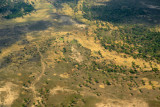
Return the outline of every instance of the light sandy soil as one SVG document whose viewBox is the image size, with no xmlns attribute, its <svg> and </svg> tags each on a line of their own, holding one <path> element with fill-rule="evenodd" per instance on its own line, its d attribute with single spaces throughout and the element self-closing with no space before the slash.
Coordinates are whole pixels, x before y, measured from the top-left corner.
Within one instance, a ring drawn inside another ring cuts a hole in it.
<svg viewBox="0 0 160 107">
<path fill-rule="evenodd" d="M 100 84 L 99 87 L 101 88 L 105 88 L 104 84 Z"/>
<path fill-rule="evenodd" d="M 19 94 L 18 87 L 17 89 L 18 86 L 10 82 L 8 82 L 2 87 L 0 87 L 0 106 L 3 107 L 3 106 L 6 107 L 11 107 L 12 103 L 18 98 Z"/>
<path fill-rule="evenodd" d="M 108 99 L 104 102 L 106 103 L 98 103 L 97 102 L 96 107 L 149 107 L 147 103 L 143 101 L 137 99 L 129 100 L 116 100 Z"/>
<path fill-rule="evenodd" d="M 69 78 L 69 74 L 65 73 L 58 75 L 62 78 Z"/>
<path fill-rule="evenodd" d="M 71 58 L 75 59 L 77 62 L 82 62 L 83 60 L 83 58 L 80 53 L 81 52 L 77 52 L 79 51 L 73 47 L 70 49 L 72 50 L 72 54 Z"/>
<path fill-rule="evenodd" d="M 62 87 L 58 86 L 50 90 L 50 95 L 54 95 L 58 94 L 58 91 L 65 92 L 76 92 L 73 90 Z"/>
</svg>

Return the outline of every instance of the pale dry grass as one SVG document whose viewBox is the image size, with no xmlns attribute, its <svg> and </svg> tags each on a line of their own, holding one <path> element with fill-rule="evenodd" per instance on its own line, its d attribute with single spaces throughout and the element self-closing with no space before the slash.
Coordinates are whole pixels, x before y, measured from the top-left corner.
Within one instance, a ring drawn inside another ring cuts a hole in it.
<svg viewBox="0 0 160 107">
<path fill-rule="evenodd" d="M 26 39 L 29 41 L 33 41 L 35 39 L 32 35 L 31 37 L 31 34 L 27 33 L 29 34 L 26 34 Z"/>
<path fill-rule="evenodd" d="M 158 26 L 154 29 L 156 29 L 156 32 L 160 32 L 160 26 Z"/>
<path fill-rule="evenodd" d="M 13 19 L 15 22 L 19 23 L 33 21 L 38 21 L 46 19 L 48 19 L 50 16 L 47 11 L 50 9 L 42 9 L 40 10 L 39 10 L 36 12 L 29 14 L 25 15 L 22 19 L 22 17 L 20 17 Z"/>
<path fill-rule="evenodd" d="M 74 16 L 74 11 L 68 4 L 64 3 L 61 5 L 63 6 L 62 10 L 61 10 L 58 12 L 64 15 L 73 16 Z"/>
<path fill-rule="evenodd" d="M 0 54 L 0 59 L 4 58 L 5 57 L 14 52 L 19 51 L 24 48 L 24 45 L 18 45 L 19 41 L 14 44 L 6 48 L 3 48 L 1 53 Z"/>
<path fill-rule="evenodd" d="M 51 12 L 55 13 L 56 11 L 56 9 L 54 8 L 50 8 L 50 6 L 51 4 L 44 0 L 31 0 L 29 1 L 31 4 L 31 1 L 35 2 L 34 8 L 36 9 L 36 12 L 33 12 L 29 14 L 25 15 L 22 17 L 18 17 L 14 19 L 12 19 L 12 22 L 20 23 L 25 22 L 36 21 L 45 20 L 49 20 L 50 18 L 50 12 Z"/>
<path fill-rule="evenodd" d="M 45 0 L 30 0 L 29 2 L 34 1 L 34 3 L 35 1 L 34 8 L 37 10 L 32 12 L 28 14 L 27 14 L 22 17 L 18 17 L 13 19 L 0 21 L 1 25 L 4 25 L 2 26 L 0 26 L 1 29 L 1 27 L 3 28 L 3 26 L 7 26 L 10 25 L 20 23 L 33 22 L 31 21 L 35 22 L 33 21 L 49 20 L 51 19 L 50 16 L 51 16 L 50 14 L 51 12 L 54 13 L 56 12 L 56 10 L 53 6 L 53 8 L 50 8 L 50 5 L 52 5 Z"/>
<path fill-rule="evenodd" d="M 56 51 L 57 53 L 56 54 L 54 50 L 49 50 L 46 52 L 48 56 L 47 57 L 46 59 L 48 59 L 48 60 L 46 60 L 46 62 L 48 66 L 51 66 L 54 67 L 55 66 L 55 64 L 57 61 L 61 61 L 62 58 L 64 58 L 63 52 L 62 52 L 60 50 L 59 51 L 58 50 Z M 48 61 L 49 60 L 49 61 Z"/>
</svg>

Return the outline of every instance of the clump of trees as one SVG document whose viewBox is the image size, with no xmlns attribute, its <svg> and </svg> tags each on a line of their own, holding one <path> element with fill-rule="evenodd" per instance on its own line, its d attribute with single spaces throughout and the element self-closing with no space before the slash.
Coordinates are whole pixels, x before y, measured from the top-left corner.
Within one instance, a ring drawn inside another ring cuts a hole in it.
<svg viewBox="0 0 160 107">
<path fill-rule="evenodd" d="M 8 0 L 4 0 L 0 1 L 0 13 L 4 15 L 3 17 L 7 19 L 10 19 L 18 17 L 22 17 L 22 16 L 31 12 L 35 9 L 34 8 L 31 4 L 20 1 L 18 2 L 12 2 Z"/>
<path fill-rule="evenodd" d="M 103 1 L 97 2 L 99 3 L 104 4 L 102 5 L 97 5 L 96 1 L 90 0 L 85 0 L 85 2 L 83 4 L 84 17 L 89 20 L 97 20 L 108 21 L 114 23 L 146 23 L 155 24 L 159 23 L 160 14 L 157 14 L 160 12 L 159 10 L 155 10 L 147 8 L 143 6 L 142 6 L 140 1 L 130 0 L 121 0 L 121 2 L 120 2 L 117 0 L 111 0 L 108 2 Z M 151 17 L 149 18 L 153 20 L 150 20 L 146 17 Z M 155 3 L 160 3 L 159 1 L 156 1 L 157 2 Z M 156 2 L 154 1 L 152 1 L 152 2 Z M 154 22 L 155 20 L 156 22 Z"/>
<path fill-rule="evenodd" d="M 124 53 L 132 56 L 135 58 L 142 58 L 146 60 L 152 60 L 156 59 L 157 61 L 160 60 L 160 53 L 159 55 L 160 49 L 160 32 L 151 31 L 150 28 L 147 27 L 143 25 L 127 25 L 122 28 L 118 28 L 120 29 L 117 31 L 112 31 L 112 34 L 110 35 L 106 35 L 105 32 L 107 33 L 108 32 L 101 28 L 98 28 L 96 31 L 97 37 L 101 42 L 101 44 L 104 48 L 109 50 L 110 51 L 114 50 L 120 53 Z M 116 42 L 118 41 L 124 41 L 122 42 Z"/>
</svg>

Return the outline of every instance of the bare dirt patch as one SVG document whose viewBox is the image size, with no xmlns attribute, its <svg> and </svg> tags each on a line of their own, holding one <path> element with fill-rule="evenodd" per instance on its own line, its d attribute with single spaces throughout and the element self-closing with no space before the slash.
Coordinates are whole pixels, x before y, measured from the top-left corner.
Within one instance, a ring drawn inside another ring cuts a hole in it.
<svg viewBox="0 0 160 107">
<path fill-rule="evenodd" d="M 105 88 L 104 84 L 100 84 L 99 87 L 101 88 Z"/>
<path fill-rule="evenodd" d="M 77 62 L 82 62 L 83 60 L 83 58 L 80 53 L 81 52 L 77 52 L 79 51 L 73 47 L 70 49 L 72 50 L 72 54 L 71 58 L 75 59 Z"/>
<path fill-rule="evenodd" d="M 69 78 L 69 74 L 65 73 L 63 74 L 58 75 L 63 78 Z"/>
<path fill-rule="evenodd" d="M 53 76 L 56 76 L 58 74 L 54 73 Z"/>
<path fill-rule="evenodd" d="M 22 73 L 19 73 L 16 75 L 21 76 L 22 76 Z"/>
</svg>

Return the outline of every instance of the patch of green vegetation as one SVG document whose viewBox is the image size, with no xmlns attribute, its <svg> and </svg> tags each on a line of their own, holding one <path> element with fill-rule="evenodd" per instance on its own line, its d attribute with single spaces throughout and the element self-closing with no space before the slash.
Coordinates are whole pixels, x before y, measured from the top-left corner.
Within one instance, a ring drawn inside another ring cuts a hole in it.
<svg viewBox="0 0 160 107">
<path fill-rule="evenodd" d="M 62 41 L 64 40 L 64 37 L 62 37 L 60 38 L 58 39 Z"/>
</svg>

